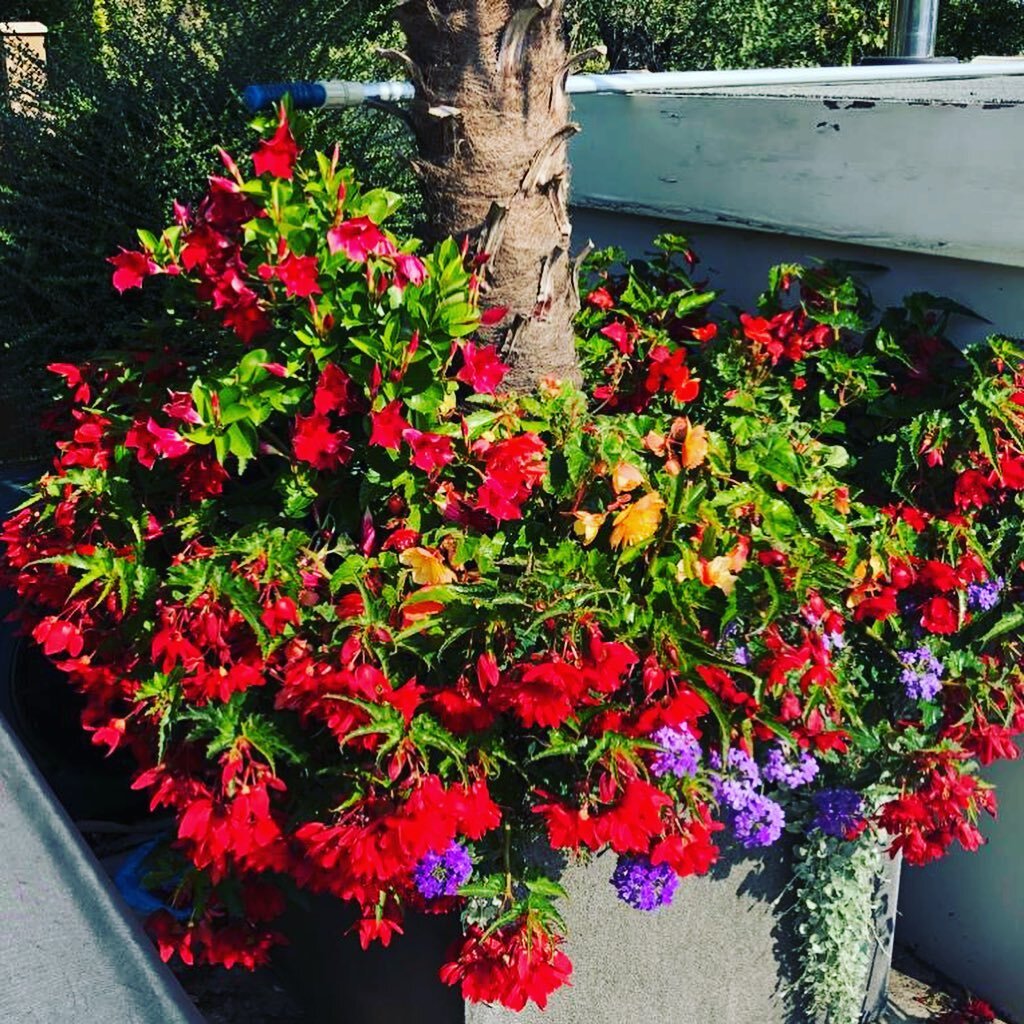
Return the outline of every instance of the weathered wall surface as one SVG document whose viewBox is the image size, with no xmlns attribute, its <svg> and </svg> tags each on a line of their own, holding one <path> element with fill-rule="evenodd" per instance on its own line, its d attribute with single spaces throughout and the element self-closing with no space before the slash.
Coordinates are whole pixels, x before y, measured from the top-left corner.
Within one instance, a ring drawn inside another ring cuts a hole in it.
<svg viewBox="0 0 1024 1024">
<path fill-rule="evenodd" d="M 943 82 L 848 86 L 828 92 L 820 87 L 788 87 L 769 95 L 753 95 L 749 87 L 719 93 L 578 97 L 575 114 L 586 130 L 573 142 L 574 202 L 587 208 L 668 217 L 675 220 L 767 230 L 881 248 L 932 253 L 1011 266 L 1024 266 L 1024 191 L 1020 187 L 1020 167 L 1024 165 L 1024 77 Z"/>
</svg>

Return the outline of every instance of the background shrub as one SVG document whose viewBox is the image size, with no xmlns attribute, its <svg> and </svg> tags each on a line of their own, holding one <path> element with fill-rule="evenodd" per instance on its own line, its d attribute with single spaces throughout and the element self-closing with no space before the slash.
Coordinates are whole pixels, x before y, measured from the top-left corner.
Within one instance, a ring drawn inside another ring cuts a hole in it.
<svg viewBox="0 0 1024 1024">
<path fill-rule="evenodd" d="M 590 45 L 602 41 L 608 48 L 608 62 L 613 69 L 645 67 L 654 70 L 691 70 L 741 67 L 846 64 L 884 51 L 889 0 L 631 0 L 570 0 L 570 11 L 578 43 Z M 966 59 L 981 53 L 1017 53 L 1024 49 L 1024 4 L 1019 0 L 944 0 L 940 9 L 938 48 L 940 53 Z"/>
<path fill-rule="evenodd" d="M 163 221 L 176 197 L 185 202 L 201 192 L 215 145 L 237 150 L 251 137 L 239 92 L 248 82 L 300 78 L 378 78 L 394 72 L 372 53 L 376 46 L 396 43 L 389 4 L 359 0 L 309 0 L 298 15 L 292 0 L 204 0 L 195 4 L 169 0 L 74 0 L 28 5 L 13 14 L 49 22 L 48 86 L 37 117 L 18 115 L 0 103 L 0 337 L 8 371 L 0 391 L 0 404 L 19 407 L 17 422 L 1 424 L 0 458 L 34 454 L 41 440 L 26 432 L 44 385 L 46 362 L 118 343 L 126 326 L 145 313 L 145 302 L 120 303 L 110 285 L 108 256 L 135 239 L 134 225 Z M 413 186 L 401 158 L 407 147 L 405 127 L 393 117 L 371 110 L 313 118 L 313 144 L 323 147 L 342 139 L 343 160 L 369 176 Z"/>
</svg>

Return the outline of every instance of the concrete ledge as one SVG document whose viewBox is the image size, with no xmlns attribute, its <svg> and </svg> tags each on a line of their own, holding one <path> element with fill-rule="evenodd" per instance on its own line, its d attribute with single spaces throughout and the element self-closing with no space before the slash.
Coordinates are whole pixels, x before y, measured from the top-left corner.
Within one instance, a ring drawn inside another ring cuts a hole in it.
<svg viewBox="0 0 1024 1024">
<path fill-rule="evenodd" d="M 1024 78 L 1009 77 L 961 82 L 886 83 L 838 87 L 798 87 L 725 89 L 713 94 L 653 94 L 577 96 L 575 115 L 585 130 L 572 142 L 573 202 L 577 207 L 839 241 L 888 249 L 913 251 L 1018 267 L 1024 266 L 1024 197 L 1018 169 L 1024 165 Z"/>
</svg>

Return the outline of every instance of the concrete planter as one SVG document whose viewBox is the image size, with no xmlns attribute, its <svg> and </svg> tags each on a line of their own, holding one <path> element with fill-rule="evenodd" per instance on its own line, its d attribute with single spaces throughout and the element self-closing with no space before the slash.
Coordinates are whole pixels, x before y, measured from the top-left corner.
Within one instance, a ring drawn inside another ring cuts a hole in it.
<svg viewBox="0 0 1024 1024">
<path fill-rule="evenodd" d="M 566 949 L 574 964 L 573 985 L 554 994 L 544 1012 L 531 1007 L 519 1014 L 489 1005 L 465 1005 L 436 979 L 445 948 L 458 935 L 454 919 L 410 919 L 407 934 L 396 939 L 389 950 L 360 951 L 337 904 L 313 900 L 307 912 L 292 918 L 292 944 L 281 960 L 297 998 L 304 1000 L 317 1024 L 394 1024 L 402 1019 L 427 1024 L 614 1024 L 643 1020 L 645 1024 L 812 1024 L 794 1008 L 790 994 L 795 958 L 795 929 L 789 909 L 791 872 L 788 851 L 772 851 L 763 856 L 726 858 L 711 876 L 681 881 L 673 905 L 648 915 L 621 904 L 608 882 L 615 860 L 606 856 L 568 870 L 564 880 L 571 897 L 565 909 L 570 935 Z M 875 1019 L 885 1006 L 899 864 L 887 861 L 886 877 L 879 879 L 880 915 L 875 927 L 881 939 L 865 983 L 864 1020 Z"/>
</svg>

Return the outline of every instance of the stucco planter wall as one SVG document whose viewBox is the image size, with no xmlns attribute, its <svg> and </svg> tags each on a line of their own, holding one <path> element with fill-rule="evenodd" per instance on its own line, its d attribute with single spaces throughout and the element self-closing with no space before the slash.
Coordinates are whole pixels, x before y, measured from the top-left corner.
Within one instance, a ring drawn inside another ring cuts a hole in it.
<svg viewBox="0 0 1024 1024">
<path fill-rule="evenodd" d="M 410 919 L 407 934 L 395 939 L 390 950 L 360 951 L 337 904 L 315 900 L 291 921 L 291 946 L 282 959 L 297 998 L 304 999 L 317 1024 L 394 1024 L 405 1019 L 420 1024 L 730 1024 L 813 1024 L 793 1008 L 790 993 L 795 957 L 788 854 L 773 850 L 763 857 L 725 858 L 711 876 L 681 881 L 672 906 L 647 914 L 622 905 L 608 881 L 615 859 L 601 856 L 587 866 L 572 866 L 563 879 L 571 897 L 565 908 L 570 937 L 566 949 L 574 964 L 573 986 L 556 992 L 543 1012 L 531 1007 L 519 1014 L 495 1006 L 465 1005 L 436 979 L 446 945 L 458 935 L 450 919 Z M 876 928 L 881 939 L 865 987 L 865 1019 L 871 1019 L 884 1008 L 899 865 L 887 860 L 887 876 L 881 880 L 882 908 Z"/>
</svg>

